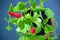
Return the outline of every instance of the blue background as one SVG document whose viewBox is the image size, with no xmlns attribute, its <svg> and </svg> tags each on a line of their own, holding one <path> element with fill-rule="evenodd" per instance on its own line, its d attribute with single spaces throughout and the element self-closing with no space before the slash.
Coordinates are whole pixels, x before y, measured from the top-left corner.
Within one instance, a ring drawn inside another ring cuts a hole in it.
<svg viewBox="0 0 60 40">
<path fill-rule="evenodd" d="M 18 39 L 18 35 L 17 37 L 15 29 L 17 27 L 12 27 L 13 29 L 13 30 L 8 32 L 8 31 L 5 30 L 6 25 L 7 27 L 7 23 L 4 19 L 4 17 L 8 17 L 8 14 L 7 13 L 10 3 L 12 3 L 14 7 L 17 3 L 17 2 L 21 1 L 26 2 L 28 0 L 0 0 L 0 40 L 17 40 Z M 53 11 L 55 15 L 55 17 L 59 25 L 60 27 L 60 4 L 60 0 L 47 0 L 45 4 L 44 3 L 44 7 L 51 8 Z M 56 31 L 59 35 L 59 37 L 55 40 L 60 40 L 60 28 L 59 26 L 59 29 L 58 27 Z M 39 0 L 37 0 L 37 4 L 39 4 Z M 13 26 L 15 25 L 11 25 Z"/>
</svg>

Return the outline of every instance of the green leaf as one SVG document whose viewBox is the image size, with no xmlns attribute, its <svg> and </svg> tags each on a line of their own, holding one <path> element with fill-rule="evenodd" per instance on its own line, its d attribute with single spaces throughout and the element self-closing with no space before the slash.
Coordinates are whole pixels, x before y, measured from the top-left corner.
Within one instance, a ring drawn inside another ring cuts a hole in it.
<svg viewBox="0 0 60 40">
<path fill-rule="evenodd" d="M 54 30 L 52 26 L 47 24 L 46 27 L 47 27 L 49 31 L 53 31 Z"/>
<path fill-rule="evenodd" d="M 41 31 L 41 27 L 39 27 L 36 29 L 36 33 L 39 33 Z"/>
<path fill-rule="evenodd" d="M 24 20 L 26 24 L 31 24 L 32 22 L 32 18 L 30 14 L 26 14 L 25 16 L 25 20 Z"/>
<path fill-rule="evenodd" d="M 32 7 L 35 8 L 36 4 L 36 1 L 32 2 L 31 3 Z"/>
<path fill-rule="evenodd" d="M 34 11 L 33 21 L 36 21 L 39 16 L 36 11 L 35 13 Z"/>
<path fill-rule="evenodd" d="M 23 20 L 22 22 L 20 19 L 18 26 L 21 28 L 19 29 L 24 29 L 25 25 Z"/>
<path fill-rule="evenodd" d="M 28 9 L 26 8 L 22 11 L 27 12 Z"/>
<path fill-rule="evenodd" d="M 26 19 L 25 20 L 26 25 L 27 24 L 31 24 L 32 22 L 32 20 L 28 18 Z"/>
<path fill-rule="evenodd" d="M 43 8 L 43 3 L 47 1 L 45 0 L 40 0 L 40 7 Z"/>
<path fill-rule="evenodd" d="M 25 26 L 23 30 L 22 29 L 21 30 L 19 26 L 16 30 L 18 32 L 24 33 L 27 33 L 27 31 L 30 31 L 30 27 L 32 26 L 25 24 Z"/>
<path fill-rule="evenodd" d="M 46 16 L 49 18 L 54 18 L 54 14 L 52 10 L 51 9 L 47 9 L 45 12 Z"/>
<path fill-rule="evenodd" d="M 26 8 L 26 4 L 23 2 L 18 2 L 18 4 L 17 5 L 19 10 L 24 10 L 22 9 Z"/>
<path fill-rule="evenodd" d="M 44 36 L 38 36 L 37 35 L 36 40 L 44 40 Z"/>
<path fill-rule="evenodd" d="M 22 2 L 18 2 L 17 6 L 14 7 L 14 12 L 23 12 L 26 8 L 26 3 Z M 23 9 L 24 9 L 24 10 L 23 11 Z"/>
<path fill-rule="evenodd" d="M 36 40 L 36 36 L 34 35 L 28 35 L 27 38 L 29 40 Z"/>
<path fill-rule="evenodd" d="M 13 12 L 13 10 L 12 3 L 11 3 L 9 8 L 8 11 L 9 13 L 10 11 Z"/>
<path fill-rule="evenodd" d="M 31 19 L 32 18 L 30 14 L 29 13 L 25 15 L 25 18 L 30 18 Z"/>
<path fill-rule="evenodd" d="M 30 31 L 31 25 L 25 24 L 25 30 L 28 30 L 25 32 Z"/>
<path fill-rule="evenodd" d="M 39 18 L 38 17 L 36 21 L 33 22 L 37 24 L 36 33 L 39 33 L 41 30 L 42 26 L 41 22 L 43 21 Z"/>
<path fill-rule="evenodd" d="M 42 21 L 44 22 L 42 23 L 47 24 L 48 20 L 48 18 L 47 18 Z"/>
<path fill-rule="evenodd" d="M 32 9 L 34 12 L 46 10 L 49 8 L 45 8 L 42 7 L 38 8 L 34 8 Z"/>
<path fill-rule="evenodd" d="M 19 10 L 18 7 L 19 6 L 15 6 L 13 10 L 15 12 L 17 12 Z"/>
<path fill-rule="evenodd" d="M 17 25 L 17 23 L 18 19 L 16 18 L 11 18 L 10 17 L 9 22 L 14 24 Z"/>
<path fill-rule="evenodd" d="M 17 32 L 16 34 L 19 36 L 23 36 L 23 33 Z"/>
<path fill-rule="evenodd" d="M 49 32 L 53 32 L 53 27 L 47 24 L 45 27 L 45 30 L 44 30 L 47 35 Z"/>
<path fill-rule="evenodd" d="M 8 25 L 6 28 L 7 32 L 8 31 L 12 30 L 12 27 Z"/>
<path fill-rule="evenodd" d="M 32 40 L 34 38 L 30 36 L 23 36 L 18 39 L 20 40 Z"/>
<path fill-rule="evenodd" d="M 22 18 L 18 19 L 18 25 L 21 30 L 23 30 L 25 26 L 24 19 L 24 17 L 20 17 Z"/>
<path fill-rule="evenodd" d="M 16 32 L 21 32 L 20 28 L 18 26 L 16 29 Z"/>
<path fill-rule="evenodd" d="M 54 40 L 54 38 L 52 37 L 48 37 L 48 40 Z"/>
<path fill-rule="evenodd" d="M 39 1 L 46 2 L 46 0 L 45 0 L 41 0 Z"/>
<path fill-rule="evenodd" d="M 18 39 L 19 40 L 26 40 L 26 38 L 27 37 L 23 36 Z"/>
<path fill-rule="evenodd" d="M 46 27 L 45 26 L 45 30 L 44 30 L 47 35 L 49 32 L 48 28 Z"/>
<path fill-rule="evenodd" d="M 24 29 L 26 33 L 25 25 L 25 21 L 24 17 L 20 17 L 22 18 L 18 19 L 18 26 L 20 29 L 20 31 L 24 31 Z"/>
</svg>

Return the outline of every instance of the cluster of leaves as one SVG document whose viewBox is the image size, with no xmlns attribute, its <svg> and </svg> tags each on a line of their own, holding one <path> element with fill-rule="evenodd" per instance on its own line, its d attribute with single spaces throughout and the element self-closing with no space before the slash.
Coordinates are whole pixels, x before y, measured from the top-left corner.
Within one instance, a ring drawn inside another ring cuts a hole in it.
<svg viewBox="0 0 60 40">
<path fill-rule="evenodd" d="M 47 24 L 49 18 L 53 18 L 54 17 L 53 12 L 49 8 L 35 8 L 36 5 L 36 1 L 33 2 L 31 2 L 31 0 L 29 0 L 30 4 L 32 5 L 32 9 L 34 11 L 34 16 L 33 17 L 28 13 L 22 16 L 21 18 L 14 18 L 14 17 L 10 17 L 10 15 L 9 15 L 9 19 L 6 19 L 8 21 L 8 23 L 11 23 L 19 27 L 17 27 L 16 31 L 17 31 L 17 34 L 18 36 L 21 36 L 18 40 L 45 40 L 44 36 L 42 36 L 40 35 L 38 36 L 38 35 L 36 35 L 36 33 L 39 33 L 41 31 L 42 26 L 44 25 L 46 27 L 44 29 L 45 34 L 49 34 L 50 32 L 53 32 L 55 30 L 52 27 L 52 26 Z M 23 2 L 18 2 L 17 6 L 14 7 L 13 9 L 12 4 L 10 6 L 8 10 L 8 12 L 21 12 L 21 15 L 23 11 L 24 11 L 24 12 L 27 11 L 28 8 L 26 8 L 26 3 Z M 42 22 L 42 20 L 41 21 L 38 19 L 38 17 L 41 17 L 42 18 L 42 15 L 40 14 L 41 12 L 39 12 L 39 15 L 37 13 L 38 11 L 41 11 L 41 10 L 46 10 L 46 12 L 45 13 L 48 18 L 44 19 L 43 24 L 41 23 Z M 32 26 L 32 22 L 36 23 L 37 24 L 36 33 L 35 34 L 30 34 L 30 30 L 33 26 Z M 9 30 L 12 30 L 11 26 L 9 26 L 9 24 L 8 24 L 8 26 L 6 27 L 6 30 L 10 31 Z M 54 38 L 53 37 L 48 37 L 48 40 L 54 40 Z M 42 1 L 45 2 L 45 0 L 40 0 Z M 26 10 L 24 11 L 24 10 Z"/>
</svg>

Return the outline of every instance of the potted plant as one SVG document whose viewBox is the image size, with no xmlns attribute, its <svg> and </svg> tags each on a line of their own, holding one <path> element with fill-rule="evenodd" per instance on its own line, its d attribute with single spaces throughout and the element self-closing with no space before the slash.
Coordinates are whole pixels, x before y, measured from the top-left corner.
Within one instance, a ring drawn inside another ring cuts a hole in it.
<svg viewBox="0 0 60 40">
<path fill-rule="evenodd" d="M 23 2 L 18 2 L 18 4 L 14 7 L 12 7 L 12 2 L 8 10 L 8 12 L 9 18 L 6 18 L 6 19 L 8 22 L 8 27 L 7 25 L 6 30 L 11 31 L 9 30 L 13 30 L 12 29 L 9 24 L 10 23 L 15 24 L 13 25 L 17 26 L 16 30 L 16 34 L 20 37 L 18 40 L 54 40 L 55 38 L 50 35 L 54 32 L 55 32 L 54 29 L 53 25 L 54 27 L 54 22 L 51 20 L 54 19 L 54 15 L 53 11 L 49 8 L 44 8 L 43 6 L 43 2 L 47 1 L 45 0 L 40 0 L 40 3 L 37 7 L 36 4 L 36 0 L 33 1 L 33 2 L 30 0 L 28 0 L 28 2 L 27 3 Z M 28 7 L 26 7 L 26 4 L 29 3 L 30 6 Z"/>
</svg>

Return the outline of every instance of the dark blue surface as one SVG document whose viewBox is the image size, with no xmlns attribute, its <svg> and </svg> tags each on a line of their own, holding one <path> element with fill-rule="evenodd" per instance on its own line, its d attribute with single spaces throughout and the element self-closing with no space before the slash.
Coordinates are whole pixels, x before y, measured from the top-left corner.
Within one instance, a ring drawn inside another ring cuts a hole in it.
<svg viewBox="0 0 60 40">
<path fill-rule="evenodd" d="M 15 27 L 13 25 L 13 30 L 8 32 L 8 31 L 5 30 L 5 28 L 7 25 L 7 23 L 4 19 L 4 17 L 8 17 L 7 11 L 10 4 L 11 3 L 12 3 L 14 7 L 17 3 L 17 2 L 22 1 L 26 2 L 28 0 L 0 0 L 0 40 L 17 40 L 18 38 L 18 36 L 16 34 Z M 47 0 L 45 4 L 44 5 L 45 7 L 50 8 L 52 9 L 55 14 L 56 19 L 59 25 L 60 27 L 60 4 L 60 0 Z M 59 37 L 55 40 L 60 40 L 60 28 L 59 26 L 59 29 L 58 27 L 56 31 L 59 35 Z M 37 0 L 37 4 L 39 4 L 38 0 Z"/>
</svg>

